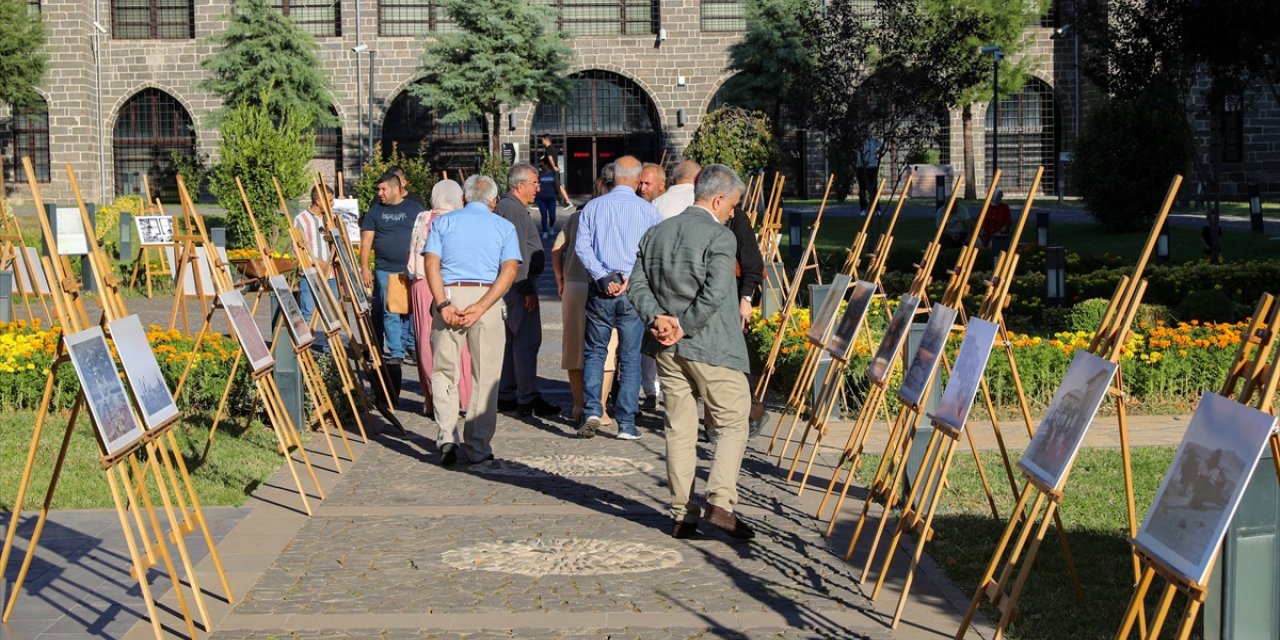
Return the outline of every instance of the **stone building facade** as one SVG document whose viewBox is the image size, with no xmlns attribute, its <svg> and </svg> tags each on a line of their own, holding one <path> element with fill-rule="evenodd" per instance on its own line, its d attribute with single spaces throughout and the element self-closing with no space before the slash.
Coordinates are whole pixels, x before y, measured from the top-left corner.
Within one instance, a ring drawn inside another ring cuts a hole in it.
<svg viewBox="0 0 1280 640">
<path fill-rule="evenodd" d="M 65 166 L 72 165 L 87 200 L 103 201 L 139 190 L 141 175 L 149 175 L 156 189 L 171 192 L 173 171 L 166 157 L 175 148 L 215 156 L 219 134 L 206 122 L 219 101 L 197 86 L 206 76 L 199 64 L 219 46 L 209 38 L 225 29 L 232 0 L 28 0 L 45 18 L 50 56 L 48 86 L 42 89 L 48 117 L 0 111 L 0 139 L 13 198 L 25 200 L 25 179 L 14 181 L 13 158 L 44 151 L 45 194 L 53 200 L 70 196 Z M 743 0 L 542 0 L 555 6 L 562 27 L 575 34 L 570 40 L 577 91 L 565 107 L 519 106 L 501 115 L 502 141 L 519 143 L 519 158 L 532 160 L 536 134 L 551 132 L 565 155 L 566 182 L 571 191 L 584 192 L 583 178 L 620 153 L 634 153 L 646 160 L 677 160 L 729 73 L 725 70 L 728 46 L 741 37 Z M 321 63 L 329 71 L 340 129 L 322 132 L 320 166 L 340 165 L 351 177 L 374 142 L 428 151 L 438 168 L 467 167 L 486 137 L 480 125 L 437 126 L 405 91 L 418 77 L 419 57 L 433 30 L 448 28 L 436 0 L 273 0 L 316 35 Z M 1037 164 L 1049 164 L 1044 193 L 1057 193 L 1057 179 L 1070 174 L 1057 166 L 1061 151 L 1069 151 L 1077 117 L 1070 39 L 1056 36 L 1054 17 L 1029 27 L 1038 71 L 1026 90 L 1002 106 L 1001 162 L 1011 194 L 1020 190 Z M 827 172 L 822 136 L 802 130 L 795 160 L 787 167 L 797 194 L 820 197 Z M 940 162 L 963 170 L 960 111 L 941 112 Z M 973 106 L 975 172 L 982 188 L 989 174 L 987 104 Z M 885 170 L 894 171 L 907 159 L 890 157 Z"/>
</svg>

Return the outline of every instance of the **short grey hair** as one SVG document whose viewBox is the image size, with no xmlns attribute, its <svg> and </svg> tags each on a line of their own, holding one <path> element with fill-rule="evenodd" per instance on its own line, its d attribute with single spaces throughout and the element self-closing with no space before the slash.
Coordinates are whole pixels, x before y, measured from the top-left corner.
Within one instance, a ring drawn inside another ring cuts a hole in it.
<svg viewBox="0 0 1280 640">
<path fill-rule="evenodd" d="M 498 197 L 499 190 L 497 184 L 491 177 L 479 174 L 475 174 L 467 178 L 463 187 L 463 193 L 465 201 L 469 203 L 474 202 L 480 202 L 486 204 L 490 203 Z"/>
<path fill-rule="evenodd" d="M 672 175 L 673 181 L 677 184 L 687 184 L 695 182 L 698 174 L 701 170 L 701 166 L 696 162 L 692 160 L 684 160 L 676 165 Z"/>
<path fill-rule="evenodd" d="M 602 167 L 600 177 L 611 186 L 615 183 L 615 170 L 616 168 L 615 163 L 611 162 Z"/>
<path fill-rule="evenodd" d="M 695 200 L 700 201 L 710 200 L 718 195 L 730 196 L 743 194 L 745 190 L 745 184 L 730 167 L 720 164 L 712 164 L 702 168 L 695 184 Z"/>
<path fill-rule="evenodd" d="M 538 172 L 531 164 L 525 163 L 518 163 L 511 166 L 507 175 L 507 184 L 508 190 L 513 190 L 521 184 L 528 182 L 533 182 L 537 181 Z"/>
</svg>

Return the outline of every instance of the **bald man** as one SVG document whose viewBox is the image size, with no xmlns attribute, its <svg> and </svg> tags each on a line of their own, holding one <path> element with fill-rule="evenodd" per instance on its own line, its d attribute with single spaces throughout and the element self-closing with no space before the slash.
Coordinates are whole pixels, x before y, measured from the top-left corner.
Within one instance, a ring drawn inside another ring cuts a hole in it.
<svg viewBox="0 0 1280 640">
<path fill-rule="evenodd" d="M 663 219 L 668 219 L 683 212 L 694 203 L 694 184 L 702 168 L 697 162 L 690 160 L 685 160 L 676 165 L 672 176 L 674 184 L 659 197 L 653 201 Z"/>
<path fill-rule="evenodd" d="M 644 163 L 637 188 L 637 195 L 651 203 L 666 191 L 666 175 L 662 166 L 654 163 Z"/>
</svg>

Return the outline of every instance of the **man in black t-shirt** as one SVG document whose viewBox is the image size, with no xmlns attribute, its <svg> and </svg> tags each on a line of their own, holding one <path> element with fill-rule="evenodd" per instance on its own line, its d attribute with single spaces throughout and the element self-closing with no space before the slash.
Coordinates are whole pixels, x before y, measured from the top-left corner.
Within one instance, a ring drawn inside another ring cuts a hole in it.
<svg viewBox="0 0 1280 640">
<path fill-rule="evenodd" d="M 416 344 L 412 329 L 412 317 L 408 314 L 390 313 L 386 311 L 386 296 L 389 279 L 406 273 L 408 251 L 414 223 L 423 206 L 404 199 L 404 192 L 399 178 L 391 171 L 380 177 L 377 187 L 378 199 L 361 221 L 360 265 L 365 286 L 374 288 L 373 306 L 375 330 L 379 330 L 381 340 L 387 354 L 387 365 L 399 365 L 408 353 L 414 353 Z M 371 250 L 375 256 L 374 269 L 370 272 L 369 259 Z"/>
<path fill-rule="evenodd" d="M 402 199 L 411 203 L 422 207 L 422 210 L 427 210 L 426 201 L 422 198 L 420 194 L 409 189 L 410 184 L 403 169 L 397 166 L 392 166 L 387 171 L 393 173 L 400 179 L 401 187 Z"/>
<path fill-rule="evenodd" d="M 542 150 L 542 158 L 549 159 L 553 169 L 557 173 L 561 173 L 561 169 L 559 162 L 560 150 L 553 143 L 550 135 L 545 133 L 541 136 Z"/>
</svg>

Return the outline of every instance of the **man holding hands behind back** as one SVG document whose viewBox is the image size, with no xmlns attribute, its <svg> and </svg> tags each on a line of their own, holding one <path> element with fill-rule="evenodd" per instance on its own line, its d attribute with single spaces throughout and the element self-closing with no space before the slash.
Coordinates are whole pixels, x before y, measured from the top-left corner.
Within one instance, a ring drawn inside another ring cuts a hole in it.
<svg viewBox="0 0 1280 640">
<path fill-rule="evenodd" d="M 630 298 L 647 330 L 643 350 L 655 357 L 666 410 L 666 449 L 668 478 L 672 495 L 673 537 L 686 538 L 697 534 L 699 509 L 690 499 L 697 470 L 698 415 L 693 390 L 697 391 L 721 430 L 707 483 L 705 521 L 736 539 L 750 539 L 755 533 L 733 512 L 737 502 L 737 479 L 747 440 L 750 393 L 746 377 L 749 361 L 738 308 L 738 287 L 735 275 L 736 239 L 726 225 L 746 186 L 727 166 L 714 164 L 703 168 L 696 182 L 694 205 L 647 232 L 640 242 L 639 252 L 629 283 Z"/>
</svg>

